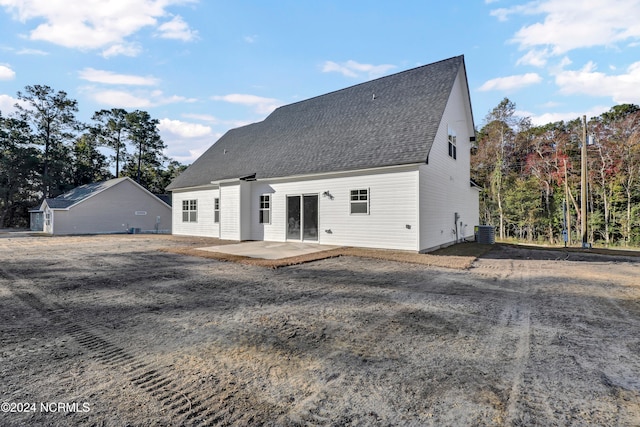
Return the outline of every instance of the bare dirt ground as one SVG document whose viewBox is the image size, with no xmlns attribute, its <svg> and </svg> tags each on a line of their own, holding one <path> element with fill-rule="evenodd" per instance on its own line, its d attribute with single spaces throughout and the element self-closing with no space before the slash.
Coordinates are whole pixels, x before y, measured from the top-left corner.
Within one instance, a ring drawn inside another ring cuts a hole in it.
<svg viewBox="0 0 640 427">
<path fill-rule="evenodd" d="M 502 426 L 561 425 L 640 426 L 640 259 L 561 251 L 548 251 L 497 245 L 465 271 L 346 255 L 278 269 L 227 262 L 157 250 L 200 246 L 205 241 L 139 235 L 47 238 L 35 236 L 0 240 L 0 426 L 16 426 L 325 425 L 493 425 Z"/>
</svg>

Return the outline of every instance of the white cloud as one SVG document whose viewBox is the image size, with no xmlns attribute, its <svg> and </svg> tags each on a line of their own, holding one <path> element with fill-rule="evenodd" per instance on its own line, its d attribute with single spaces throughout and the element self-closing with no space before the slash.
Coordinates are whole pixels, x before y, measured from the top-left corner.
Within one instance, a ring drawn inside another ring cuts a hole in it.
<svg viewBox="0 0 640 427">
<path fill-rule="evenodd" d="M 605 112 L 610 110 L 611 106 L 593 106 L 589 110 L 580 112 L 552 112 L 539 115 L 524 111 L 517 111 L 516 114 L 521 117 L 529 117 L 533 125 L 538 126 L 542 126 L 551 123 L 562 121 L 566 122 L 580 118 L 585 114 L 589 118 L 598 116 Z"/>
<path fill-rule="evenodd" d="M 522 50 L 540 47 L 550 47 L 550 54 L 561 55 L 575 49 L 599 46 L 613 46 L 621 42 L 634 43 L 640 41 L 640 22 L 637 18 L 640 14 L 640 3 L 636 0 L 617 0 L 613 3 L 609 0 L 591 0 L 579 2 L 571 2 L 564 0 L 546 0 L 532 2 L 510 8 L 496 9 L 490 13 L 500 20 L 506 20 L 511 15 L 544 15 L 543 21 L 524 26 L 516 33 L 511 41 L 517 43 Z"/>
<path fill-rule="evenodd" d="M 499 90 L 500 91 L 512 91 L 541 82 L 542 78 L 536 73 L 529 73 L 522 75 L 516 75 L 492 79 L 484 83 L 478 90 L 483 91 Z"/>
<path fill-rule="evenodd" d="M 86 68 L 79 72 L 79 76 L 81 79 L 97 83 L 125 85 L 131 85 L 150 86 L 159 84 L 159 79 L 151 76 L 145 76 L 147 77 L 133 75 L 119 74 L 110 71 L 102 70 L 98 70 L 91 68 Z"/>
<path fill-rule="evenodd" d="M 195 99 L 175 95 L 171 96 L 165 96 L 162 91 L 138 91 L 134 92 L 121 90 L 97 90 L 94 88 L 83 88 L 84 92 L 87 92 L 89 97 L 99 103 L 110 107 L 125 108 L 147 108 L 176 103 L 188 103 L 195 102 Z"/>
<path fill-rule="evenodd" d="M 166 119 L 161 119 L 158 127 L 160 131 L 167 132 L 182 138 L 199 138 L 205 136 L 209 136 L 213 133 L 211 127 L 195 123 L 191 123 L 178 120 L 173 120 L 164 118 Z"/>
<path fill-rule="evenodd" d="M 637 103 L 640 98 L 640 62 L 635 62 L 628 67 L 625 73 L 616 75 L 608 75 L 604 73 L 596 71 L 597 67 L 595 63 L 589 62 L 581 70 L 563 70 L 557 73 L 555 77 L 556 84 L 559 86 L 561 93 L 566 95 L 577 94 L 593 96 L 609 97 L 616 103 Z"/>
<path fill-rule="evenodd" d="M 212 124 L 216 124 L 220 123 L 219 119 L 214 116 L 208 114 L 204 114 L 186 113 L 188 114 L 183 114 L 183 118 L 184 117 L 201 121 L 207 122 Z"/>
<path fill-rule="evenodd" d="M 272 98 L 268 98 L 247 94 L 230 94 L 222 96 L 213 96 L 212 99 L 215 100 L 228 102 L 230 103 L 243 105 L 251 107 L 259 114 L 269 114 L 279 106 L 282 105 L 278 100 Z"/>
<path fill-rule="evenodd" d="M 152 106 L 153 104 L 150 99 L 143 97 L 134 95 L 129 92 L 116 90 L 107 90 L 105 91 L 98 91 L 92 94 L 92 98 L 98 103 L 114 107 L 123 108 L 147 108 Z"/>
<path fill-rule="evenodd" d="M 108 58 L 120 55 L 131 57 L 135 57 L 142 52 L 142 47 L 137 43 L 124 43 L 120 44 L 115 44 L 103 50 L 102 55 L 104 58 Z"/>
<path fill-rule="evenodd" d="M 139 51 L 126 42 L 126 38 L 146 27 L 156 27 L 158 18 L 168 15 L 165 8 L 177 4 L 183 4 L 191 0 L 149 0 L 141 1 L 119 0 L 69 0 L 63 1 L 41 0 L 0 0 L 0 5 L 13 14 L 13 18 L 25 23 L 31 19 L 40 22 L 29 34 L 30 40 L 40 40 L 67 47 L 88 50 L 103 49 L 106 57 L 116 54 L 126 54 L 131 55 Z M 174 23 L 167 28 L 176 28 Z"/>
<path fill-rule="evenodd" d="M 158 127 L 162 138 L 167 146 L 166 154 L 170 157 L 184 164 L 188 164 L 193 162 L 205 152 L 222 134 L 218 132 L 214 132 L 211 127 L 200 124 L 165 118 L 160 120 Z"/>
<path fill-rule="evenodd" d="M 18 99 L 12 97 L 4 94 L 0 94 L 0 111 L 4 117 L 16 111 L 15 105 L 18 101 Z"/>
<path fill-rule="evenodd" d="M 183 19 L 182 17 L 178 15 L 173 18 L 172 20 L 161 25 L 158 28 L 161 38 L 172 39 L 176 39 L 184 41 L 189 41 L 194 40 L 197 36 L 197 31 L 191 30 L 188 25 Z"/>
<path fill-rule="evenodd" d="M 246 36 L 243 38 L 246 43 L 250 43 L 251 44 L 256 42 L 258 37 L 256 35 L 252 35 L 250 36 Z"/>
<path fill-rule="evenodd" d="M 21 55 L 38 55 L 45 56 L 50 54 L 48 52 L 36 49 L 22 49 L 18 51 L 17 50 L 16 54 Z"/>
<path fill-rule="evenodd" d="M 548 49 L 538 50 L 533 49 L 529 51 L 516 62 L 516 65 L 529 65 L 540 68 L 546 66 L 549 55 Z"/>
<path fill-rule="evenodd" d="M 3 65 L 0 64 L 0 80 L 11 80 L 15 78 L 16 74 L 9 66 Z"/>
<path fill-rule="evenodd" d="M 214 116 L 207 114 L 200 114 L 188 113 L 181 116 L 183 117 L 208 123 L 212 125 L 222 125 L 229 128 L 234 128 L 244 126 L 252 123 L 252 121 L 242 120 L 222 120 Z"/>
<path fill-rule="evenodd" d="M 374 65 L 370 64 L 362 64 L 352 60 L 349 60 L 343 63 L 338 63 L 331 61 L 326 61 L 322 67 L 322 72 L 338 72 L 344 75 L 344 76 L 356 78 L 364 76 L 371 78 L 380 77 L 392 69 L 396 68 L 396 66 L 389 64 Z"/>
<path fill-rule="evenodd" d="M 489 15 L 494 16 L 500 21 L 503 22 L 509 19 L 510 15 L 521 14 L 527 14 L 532 13 L 531 8 L 535 3 L 530 3 L 526 5 L 520 5 L 514 6 L 510 8 L 499 8 L 491 11 Z"/>
</svg>

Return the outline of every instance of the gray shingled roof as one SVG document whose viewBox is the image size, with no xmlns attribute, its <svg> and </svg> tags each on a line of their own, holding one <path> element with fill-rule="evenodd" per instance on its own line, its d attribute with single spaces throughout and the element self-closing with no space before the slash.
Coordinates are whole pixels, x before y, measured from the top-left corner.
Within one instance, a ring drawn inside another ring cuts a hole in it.
<svg viewBox="0 0 640 427">
<path fill-rule="evenodd" d="M 463 55 L 409 70 L 278 108 L 263 121 L 228 131 L 199 158 L 168 186 L 168 190 L 205 185 L 215 181 L 255 175 L 256 179 L 350 170 L 425 162 L 429 153 L 456 77 L 464 63 Z"/>
<path fill-rule="evenodd" d="M 61 195 L 54 198 L 47 198 L 46 201 L 47 205 L 52 209 L 65 209 L 97 193 L 105 190 L 128 178 L 124 177 L 122 178 L 117 178 L 101 182 L 88 184 L 77 187 Z"/>
</svg>

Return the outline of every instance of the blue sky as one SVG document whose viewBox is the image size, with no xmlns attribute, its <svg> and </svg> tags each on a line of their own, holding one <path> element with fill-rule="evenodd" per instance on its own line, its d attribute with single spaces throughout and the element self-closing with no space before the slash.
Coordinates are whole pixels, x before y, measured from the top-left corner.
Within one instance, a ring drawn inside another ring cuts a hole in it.
<svg viewBox="0 0 640 427">
<path fill-rule="evenodd" d="M 165 154 L 183 163 L 191 163 L 228 129 L 264 119 L 274 108 L 375 78 L 464 54 L 476 127 L 482 127 L 486 114 L 506 96 L 516 103 L 519 115 L 530 117 L 535 124 L 595 116 L 620 103 L 640 103 L 640 0 L 543 0 L 537 1 L 473 0 L 376 2 L 355 0 L 298 1 L 128 0 L 0 0 L 0 110 L 5 117 L 13 111 L 17 92 L 27 85 L 42 84 L 65 92 L 79 103 L 79 118 L 87 123 L 95 111 L 114 107 L 145 110 L 160 121 L 161 134 L 168 147 Z"/>
</svg>

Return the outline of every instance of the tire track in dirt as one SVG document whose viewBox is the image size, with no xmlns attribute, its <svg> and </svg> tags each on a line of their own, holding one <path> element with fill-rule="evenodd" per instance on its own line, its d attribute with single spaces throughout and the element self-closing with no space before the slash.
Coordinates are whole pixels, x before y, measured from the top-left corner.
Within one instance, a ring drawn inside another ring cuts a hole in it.
<svg viewBox="0 0 640 427">
<path fill-rule="evenodd" d="M 13 288 L 10 284 L 5 288 L 25 304 L 49 320 L 52 327 L 62 331 L 73 338 L 80 346 L 91 353 L 91 358 L 111 369 L 119 371 L 132 386 L 141 390 L 157 401 L 176 425 L 212 426 L 250 423 L 253 418 L 251 414 L 235 410 L 229 403 L 243 398 L 242 384 L 217 380 L 215 386 L 204 392 L 200 384 L 186 384 L 167 367 L 157 366 L 143 361 L 121 347 L 106 340 L 95 329 L 99 327 L 88 320 L 81 325 L 71 320 L 64 314 L 65 308 L 53 302 L 46 304 L 41 297 L 37 296 L 35 291 L 28 291 L 14 287 L 36 289 L 24 279 L 20 279 L 5 269 L 0 267 L 0 274 L 10 282 L 14 284 Z"/>
<path fill-rule="evenodd" d="M 551 420 L 555 418 L 550 404 L 545 394 L 539 391 L 540 386 L 537 381 L 534 364 L 532 357 L 532 350 L 534 337 L 531 319 L 531 302 L 533 295 L 531 283 L 531 272 L 529 262 L 515 264 L 512 260 L 509 264 L 509 275 L 517 279 L 523 293 L 513 300 L 513 304 L 507 307 L 500 321 L 514 333 L 517 341 L 514 355 L 514 375 L 511 387 L 508 394 L 506 409 L 506 425 L 525 426 L 538 424 L 542 420 Z"/>
</svg>

